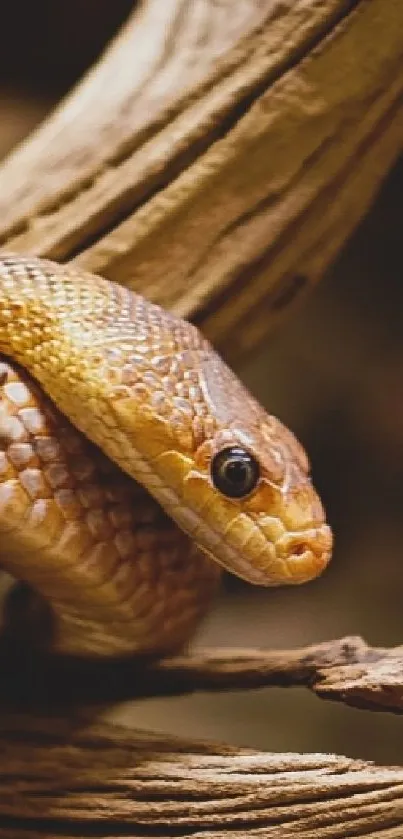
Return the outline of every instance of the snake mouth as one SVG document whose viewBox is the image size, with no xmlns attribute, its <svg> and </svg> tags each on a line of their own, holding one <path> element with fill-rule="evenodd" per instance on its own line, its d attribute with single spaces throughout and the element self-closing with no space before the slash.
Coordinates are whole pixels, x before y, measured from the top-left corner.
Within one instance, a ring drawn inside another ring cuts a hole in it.
<svg viewBox="0 0 403 839">
<path fill-rule="evenodd" d="M 297 585 L 311 581 L 320 575 L 325 569 L 331 557 L 333 539 L 330 527 L 325 524 L 293 532 L 286 532 L 284 526 L 278 523 L 278 528 L 283 533 L 276 539 L 270 538 L 256 522 L 248 540 L 249 551 L 245 552 L 245 544 L 236 546 L 217 534 L 214 540 L 210 529 L 210 538 L 205 540 L 202 549 L 211 556 L 228 571 L 242 579 L 247 583 L 263 587 L 272 587 Z M 255 550 L 251 550 L 253 541 Z"/>
<path fill-rule="evenodd" d="M 280 537 L 275 544 L 276 559 L 281 571 L 281 575 L 288 578 L 283 582 L 291 584 L 299 584 L 307 582 L 319 576 L 325 569 L 331 557 L 333 541 L 331 529 L 326 523 L 320 526 L 292 533 L 287 533 Z"/>
</svg>

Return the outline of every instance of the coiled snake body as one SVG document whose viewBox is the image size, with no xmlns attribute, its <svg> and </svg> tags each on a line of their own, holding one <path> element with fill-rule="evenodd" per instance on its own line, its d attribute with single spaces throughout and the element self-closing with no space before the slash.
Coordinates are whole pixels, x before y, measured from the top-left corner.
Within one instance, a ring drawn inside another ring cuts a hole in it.
<svg viewBox="0 0 403 839">
<path fill-rule="evenodd" d="M 0 475 L 0 560 L 2 567 L 30 585 L 51 604 L 54 620 L 52 648 L 66 653 L 104 655 L 174 651 L 186 642 L 209 605 L 222 565 L 252 583 L 270 585 L 306 582 L 321 572 L 330 558 L 331 538 L 322 507 L 310 481 L 305 453 L 291 433 L 259 406 L 196 328 L 110 281 L 43 260 L 0 254 Z"/>
</svg>

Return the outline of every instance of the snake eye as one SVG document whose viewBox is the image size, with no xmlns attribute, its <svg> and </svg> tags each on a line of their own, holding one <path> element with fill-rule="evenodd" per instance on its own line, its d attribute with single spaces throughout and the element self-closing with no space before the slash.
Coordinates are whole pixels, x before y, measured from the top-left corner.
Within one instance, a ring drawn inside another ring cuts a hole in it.
<svg viewBox="0 0 403 839">
<path fill-rule="evenodd" d="M 226 496 L 230 498 L 242 498 L 250 494 L 256 486 L 259 479 L 259 466 L 257 462 L 251 454 L 242 448 L 234 446 L 224 449 L 214 456 L 211 467 L 212 480 L 217 489 Z"/>
</svg>

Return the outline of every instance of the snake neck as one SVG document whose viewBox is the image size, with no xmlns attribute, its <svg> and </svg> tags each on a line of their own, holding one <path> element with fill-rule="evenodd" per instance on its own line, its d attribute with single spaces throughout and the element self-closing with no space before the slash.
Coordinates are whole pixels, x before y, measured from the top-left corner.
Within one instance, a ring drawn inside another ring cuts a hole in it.
<svg viewBox="0 0 403 839">
<path fill-rule="evenodd" d="M 169 448 L 192 454 L 214 424 L 201 390 L 198 372 L 198 356 L 209 346 L 198 330 L 124 288 L 95 276 L 75 272 L 42 260 L 5 256 L 0 261 L 0 351 L 18 362 L 37 381 L 63 414 L 81 431 L 132 476 L 146 484 L 151 480 L 151 470 L 146 467 L 150 461 Z"/>
</svg>

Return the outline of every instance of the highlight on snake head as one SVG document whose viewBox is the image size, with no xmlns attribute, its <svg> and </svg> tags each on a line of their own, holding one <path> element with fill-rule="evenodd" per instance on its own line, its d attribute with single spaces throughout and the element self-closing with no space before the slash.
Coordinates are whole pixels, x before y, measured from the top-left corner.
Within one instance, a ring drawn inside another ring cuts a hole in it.
<svg viewBox="0 0 403 839">
<path fill-rule="evenodd" d="M 203 545 L 226 568 L 251 583 L 266 586 L 272 586 L 304 583 L 316 577 L 324 570 L 331 556 L 332 536 L 321 502 L 310 480 L 308 462 L 296 439 L 273 417 L 264 416 L 260 426 L 236 424 L 205 442 L 197 453 L 193 469 L 189 472 L 185 481 L 186 495 L 203 513 L 203 522 L 200 526 Z"/>
</svg>

